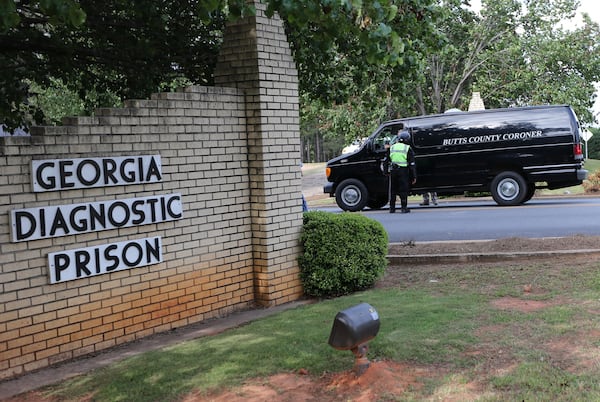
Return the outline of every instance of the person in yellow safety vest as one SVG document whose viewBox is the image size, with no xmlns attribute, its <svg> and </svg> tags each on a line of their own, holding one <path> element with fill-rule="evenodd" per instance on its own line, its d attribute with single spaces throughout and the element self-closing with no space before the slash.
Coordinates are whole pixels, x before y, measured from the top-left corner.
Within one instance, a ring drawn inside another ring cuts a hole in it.
<svg viewBox="0 0 600 402">
<path fill-rule="evenodd" d="M 389 148 L 390 180 L 389 193 L 390 213 L 395 213 L 395 208 L 396 196 L 399 195 L 401 202 L 401 213 L 409 213 L 408 202 L 408 194 L 410 190 L 410 185 L 416 183 L 416 167 L 414 153 L 410 145 L 410 134 L 406 131 L 401 131 L 397 137 L 397 142 Z"/>
</svg>

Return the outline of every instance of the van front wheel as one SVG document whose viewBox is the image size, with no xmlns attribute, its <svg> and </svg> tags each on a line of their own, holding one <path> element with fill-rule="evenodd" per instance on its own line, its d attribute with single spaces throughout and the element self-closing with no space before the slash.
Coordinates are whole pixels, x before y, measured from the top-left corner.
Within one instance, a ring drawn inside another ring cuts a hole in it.
<svg viewBox="0 0 600 402">
<path fill-rule="evenodd" d="M 523 177 L 517 173 L 513 172 L 502 172 L 494 178 L 491 184 L 491 191 L 493 199 L 498 205 L 505 206 L 512 206 L 521 204 L 528 193 L 527 184 Z"/>
<path fill-rule="evenodd" d="M 527 184 L 528 188 L 527 193 L 522 202 L 523 203 L 525 203 L 532 199 L 535 194 L 536 189 L 535 184 L 536 183 L 529 183 Z"/>
<path fill-rule="evenodd" d="M 343 211 L 351 211 L 353 212 L 362 210 L 366 206 L 368 199 L 368 191 L 365 186 L 361 181 L 354 179 L 346 179 L 340 183 L 336 190 L 336 203 Z"/>
<path fill-rule="evenodd" d="M 381 209 L 384 206 L 388 203 L 388 195 L 386 194 L 380 195 L 382 194 L 374 196 L 371 196 L 367 203 L 367 207 L 368 207 L 373 210 Z"/>
</svg>

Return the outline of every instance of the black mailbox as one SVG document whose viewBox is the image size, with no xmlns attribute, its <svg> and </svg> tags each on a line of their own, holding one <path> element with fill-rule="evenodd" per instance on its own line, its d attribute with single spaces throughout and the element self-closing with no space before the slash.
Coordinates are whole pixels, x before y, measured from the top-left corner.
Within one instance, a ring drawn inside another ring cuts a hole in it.
<svg viewBox="0 0 600 402">
<path fill-rule="evenodd" d="M 367 303 L 362 303 L 337 313 L 329 338 L 329 344 L 333 347 L 340 350 L 351 350 L 372 339 L 377 335 L 380 327 L 380 320 L 377 312 L 372 306 Z"/>
</svg>

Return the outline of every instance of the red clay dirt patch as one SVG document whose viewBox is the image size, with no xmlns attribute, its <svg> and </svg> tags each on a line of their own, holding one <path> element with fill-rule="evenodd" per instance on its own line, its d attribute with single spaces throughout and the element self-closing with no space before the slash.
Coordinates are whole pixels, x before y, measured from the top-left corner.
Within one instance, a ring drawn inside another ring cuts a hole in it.
<svg viewBox="0 0 600 402">
<path fill-rule="evenodd" d="M 204 401 L 219 402 L 260 402 L 264 401 L 287 402 L 319 401 L 324 402 L 344 401 L 363 402 L 369 402 L 379 400 L 386 400 L 401 395 L 409 389 L 419 388 L 423 385 L 419 381 L 420 377 L 429 377 L 433 374 L 426 369 L 414 367 L 406 364 L 401 364 L 389 361 L 377 361 L 372 363 L 363 375 L 358 376 L 352 371 L 326 374 L 319 378 L 294 373 L 290 374 L 278 374 L 265 379 L 253 380 L 242 386 L 222 393 L 205 396 L 196 393 L 188 394 L 181 402 L 200 402 Z"/>
<path fill-rule="evenodd" d="M 600 353 L 596 345 L 600 336 L 600 330 L 597 329 L 587 330 L 580 331 L 574 335 L 567 335 L 556 338 L 549 341 L 545 344 L 545 348 L 551 356 L 553 360 L 572 373 L 576 373 L 589 370 L 600 365 Z"/>
<path fill-rule="evenodd" d="M 503 297 L 495 300 L 490 303 L 496 308 L 504 310 L 514 310 L 525 313 L 530 312 L 536 311 L 550 306 L 552 304 L 547 301 L 542 301 L 521 299 L 513 297 Z"/>
<path fill-rule="evenodd" d="M 42 394 L 42 392 L 35 390 L 12 397 L 3 400 L 3 402 L 53 402 L 54 400 L 53 398 L 47 397 Z"/>
<path fill-rule="evenodd" d="M 533 239 L 517 237 L 503 238 L 494 240 L 478 241 L 456 241 L 434 242 L 409 242 L 390 244 L 388 250 L 390 255 L 418 255 L 441 254 L 486 253 L 519 252 L 533 252 L 567 250 L 596 250 L 600 249 L 600 236 L 594 236 L 574 235 L 557 238 L 551 238 Z"/>
</svg>

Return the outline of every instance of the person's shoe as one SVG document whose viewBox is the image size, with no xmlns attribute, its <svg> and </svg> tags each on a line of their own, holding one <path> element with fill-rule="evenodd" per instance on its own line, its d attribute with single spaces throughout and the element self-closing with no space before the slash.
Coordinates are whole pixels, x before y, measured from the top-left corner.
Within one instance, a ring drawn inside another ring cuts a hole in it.
<svg viewBox="0 0 600 402">
<path fill-rule="evenodd" d="M 401 211 L 401 213 L 410 213 L 410 209 L 408 208 L 402 208 Z"/>
<path fill-rule="evenodd" d="M 438 204 L 438 202 L 437 201 L 433 201 L 433 205 L 437 206 Z"/>
<path fill-rule="evenodd" d="M 390 208 L 389 212 L 391 213 L 395 213 L 395 209 L 394 208 Z"/>
<path fill-rule="evenodd" d="M 429 202 L 423 202 L 418 205 L 422 206 L 429 206 Z"/>
</svg>

